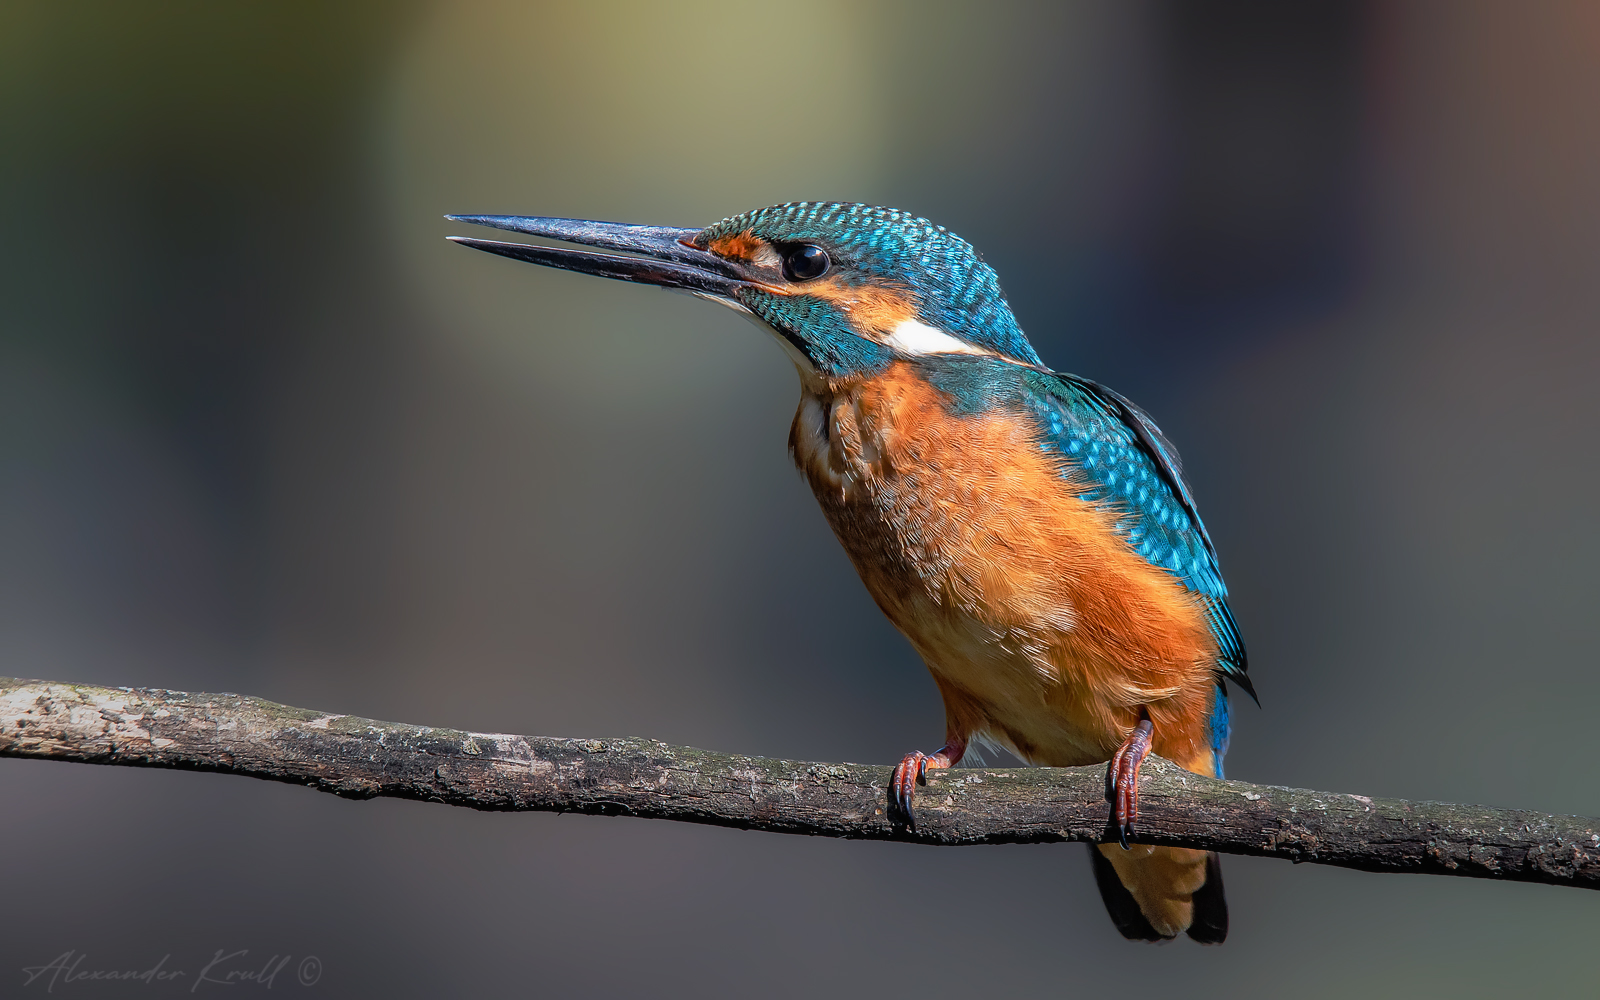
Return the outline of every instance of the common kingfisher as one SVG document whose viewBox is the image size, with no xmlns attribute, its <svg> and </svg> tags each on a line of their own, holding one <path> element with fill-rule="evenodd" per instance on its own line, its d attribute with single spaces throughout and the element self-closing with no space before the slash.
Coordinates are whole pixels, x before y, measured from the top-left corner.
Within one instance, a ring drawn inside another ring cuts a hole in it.
<svg viewBox="0 0 1600 1000">
<path fill-rule="evenodd" d="M 1220 777 L 1230 731 L 1227 681 L 1256 697 L 1216 554 L 1172 446 L 1150 416 L 1115 390 L 1045 367 L 1014 318 L 993 271 L 966 241 L 920 217 L 867 204 L 800 202 L 750 211 L 697 230 L 542 217 L 463 215 L 446 218 L 622 254 L 451 237 L 464 245 L 535 264 L 681 290 L 748 314 L 774 337 L 798 370 L 802 396 L 789 433 L 789 449 L 872 597 L 923 658 L 944 700 L 947 737 L 936 753 L 910 752 L 894 770 L 890 793 L 901 823 L 914 824 L 913 797 L 927 770 L 954 766 L 976 740 L 995 743 L 1035 766 L 1073 766 L 1108 762 L 1110 822 L 1120 842 L 1090 845 L 1097 884 L 1118 931 L 1130 939 L 1224 941 L 1228 916 L 1216 853 L 1129 843 L 1138 817 L 1140 763 L 1152 750 L 1197 773 Z"/>
</svg>

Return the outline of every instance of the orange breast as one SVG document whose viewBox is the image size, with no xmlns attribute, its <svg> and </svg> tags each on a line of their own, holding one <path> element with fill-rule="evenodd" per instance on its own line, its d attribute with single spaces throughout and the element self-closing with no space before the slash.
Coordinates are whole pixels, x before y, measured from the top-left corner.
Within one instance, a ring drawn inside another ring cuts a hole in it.
<svg viewBox="0 0 1600 1000">
<path fill-rule="evenodd" d="M 1061 766 L 1107 761 L 1146 706 L 1155 724 L 1155 752 L 1209 774 L 1211 758 L 1204 731 L 1217 651 L 1197 601 L 1175 578 L 1145 561 L 1112 531 L 1113 515 L 1079 499 L 1084 489 L 1061 459 L 1043 450 L 1027 417 L 1019 414 L 952 415 L 937 391 L 903 362 L 876 377 L 806 393 L 791 429 L 791 448 L 841 542 L 877 603 L 922 655 L 941 690 L 952 727 L 968 735 L 986 734 L 1033 763 Z"/>
</svg>

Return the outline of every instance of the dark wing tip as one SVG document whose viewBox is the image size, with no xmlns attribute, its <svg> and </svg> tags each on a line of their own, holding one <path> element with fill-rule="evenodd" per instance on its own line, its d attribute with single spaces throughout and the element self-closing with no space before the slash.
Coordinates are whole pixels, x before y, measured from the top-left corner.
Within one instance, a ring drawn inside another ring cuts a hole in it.
<svg viewBox="0 0 1600 1000">
<path fill-rule="evenodd" d="M 1135 899 L 1118 877 L 1111 863 L 1101 852 L 1096 844 L 1088 844 L 1096 883 L 1109 916 L 1119 932 L 1127 939 L 1157 942 L 1170 939 L 1156 931 L 1144 915 Z"/>
<path fill-rule="evenodd" d="M 1238 673 L 1229 672 L 1225 674 L 1226 678 L 1250 696 L 1257 706 L 1261 708 L 1261 702 L 1247 673 L 1241 668 Z"/>
<path fill-rule="evenodd" d="M 1206 882 L 1192 895 L 1193 915 L 1192 922 L 1187 931 L 1189 937 L 1200 944 L 1222 944 L 1227 938 L 1229 919 L 1221 872 L 1219 855 L 1214 852 L 1208 854 L 1206 866 Z"/>
</svg>

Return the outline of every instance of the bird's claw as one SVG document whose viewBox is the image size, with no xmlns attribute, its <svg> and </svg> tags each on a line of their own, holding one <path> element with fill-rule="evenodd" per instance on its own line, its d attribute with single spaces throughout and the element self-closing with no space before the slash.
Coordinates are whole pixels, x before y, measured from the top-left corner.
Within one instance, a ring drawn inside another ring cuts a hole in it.
<svg viewBox="0 0 1600 1000">
<path fill-rule="evenodd" d="M 913 807 L 916 784 L 926 784 L 926 770 L 949 768 L 960 761 L 965 752 L 966 740 L 952 736 L 936 754 L 929 755 L 916 751 L 907 754 L 895 768 L 890 787 L 891 807 L 898 811 L 900 817 L 910 829 L 915 829 L 915 818 Z"/>
<path fill-rule="evenodd" d="M 913 803 L 916 784 L 925 783 L 925 772 L 929 760 L 928 756 L 919 751 L 913 751 L 905 756 L 894 770 L 891 785 L 891 797 L 901 816 L 909 827 L 915 829 L 915 818 L 913 810 Z"/>
<path fill-rule="evenodd" d="M 1153 726 L 1148 716 L 1142 713 L 1141 719 L 1111 760 L 1108 770 L 1108 799 L 1112 804 L 1111 822 L 1117 832 L 1121 848 L 1129 849 L 1134 824 L 1138 817 L 1138 786 L 1140 766 L 1150 751 Z"/>
</svg>

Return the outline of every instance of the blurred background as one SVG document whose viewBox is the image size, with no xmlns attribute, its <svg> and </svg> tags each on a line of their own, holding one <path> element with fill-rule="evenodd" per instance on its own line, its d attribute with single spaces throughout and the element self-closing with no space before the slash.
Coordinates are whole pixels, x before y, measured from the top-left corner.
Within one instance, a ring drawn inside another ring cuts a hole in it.
<svg viewBox="0 0 1600 1000">
<path fill-rule="evenodd" d="M 0 673 L 69 681 L 244 692 L 314 709 L 477 730 L 576 736 L 636 735 L 748 754 L 887 763 L 943 737 L 939 699 L 921 664 L 870 602 L 784 452 L 797 379 L 777 349 L 732 314 L 686 297 L 543 270 L 449 246 L 444 212 L 525 213 L 692 226 L 780 200 L 841 199 L 896 205 L 950 226 L 986 254 L 1046 363 L 1109 383 L 1150 409 L 1181 448 L 1231 585 L 1264 709 L 1239 708 L 1228 774 L 1255 782 L 1600 815 L 1594 744 L 1600 404 L 1600 7 L 1586 3 L 1298 3 L 1234 0 L 1013 4 L 59 4 L 10 2 L 0 18 Z M 1109 924 L 1078 845 L 953 850 L 804 839 L 622 819 L 486 814 L 410 802 L 358 802 L 234 777 L 0 760 L 6 864 L 0 983 L 72 949 L 92 968 L 196 967 L 219 948 L 320 957 L 324 995 L 1043 995 L 1179 988 L 1187 995 L 1592 995 L 1600 895 L 1573 890 L 1227 859 L 1233 935 L 1223 948 L 1125 944 Z M 76 983 L 76 992 L 119 996 L 129 984 Z"/>
</svg>

